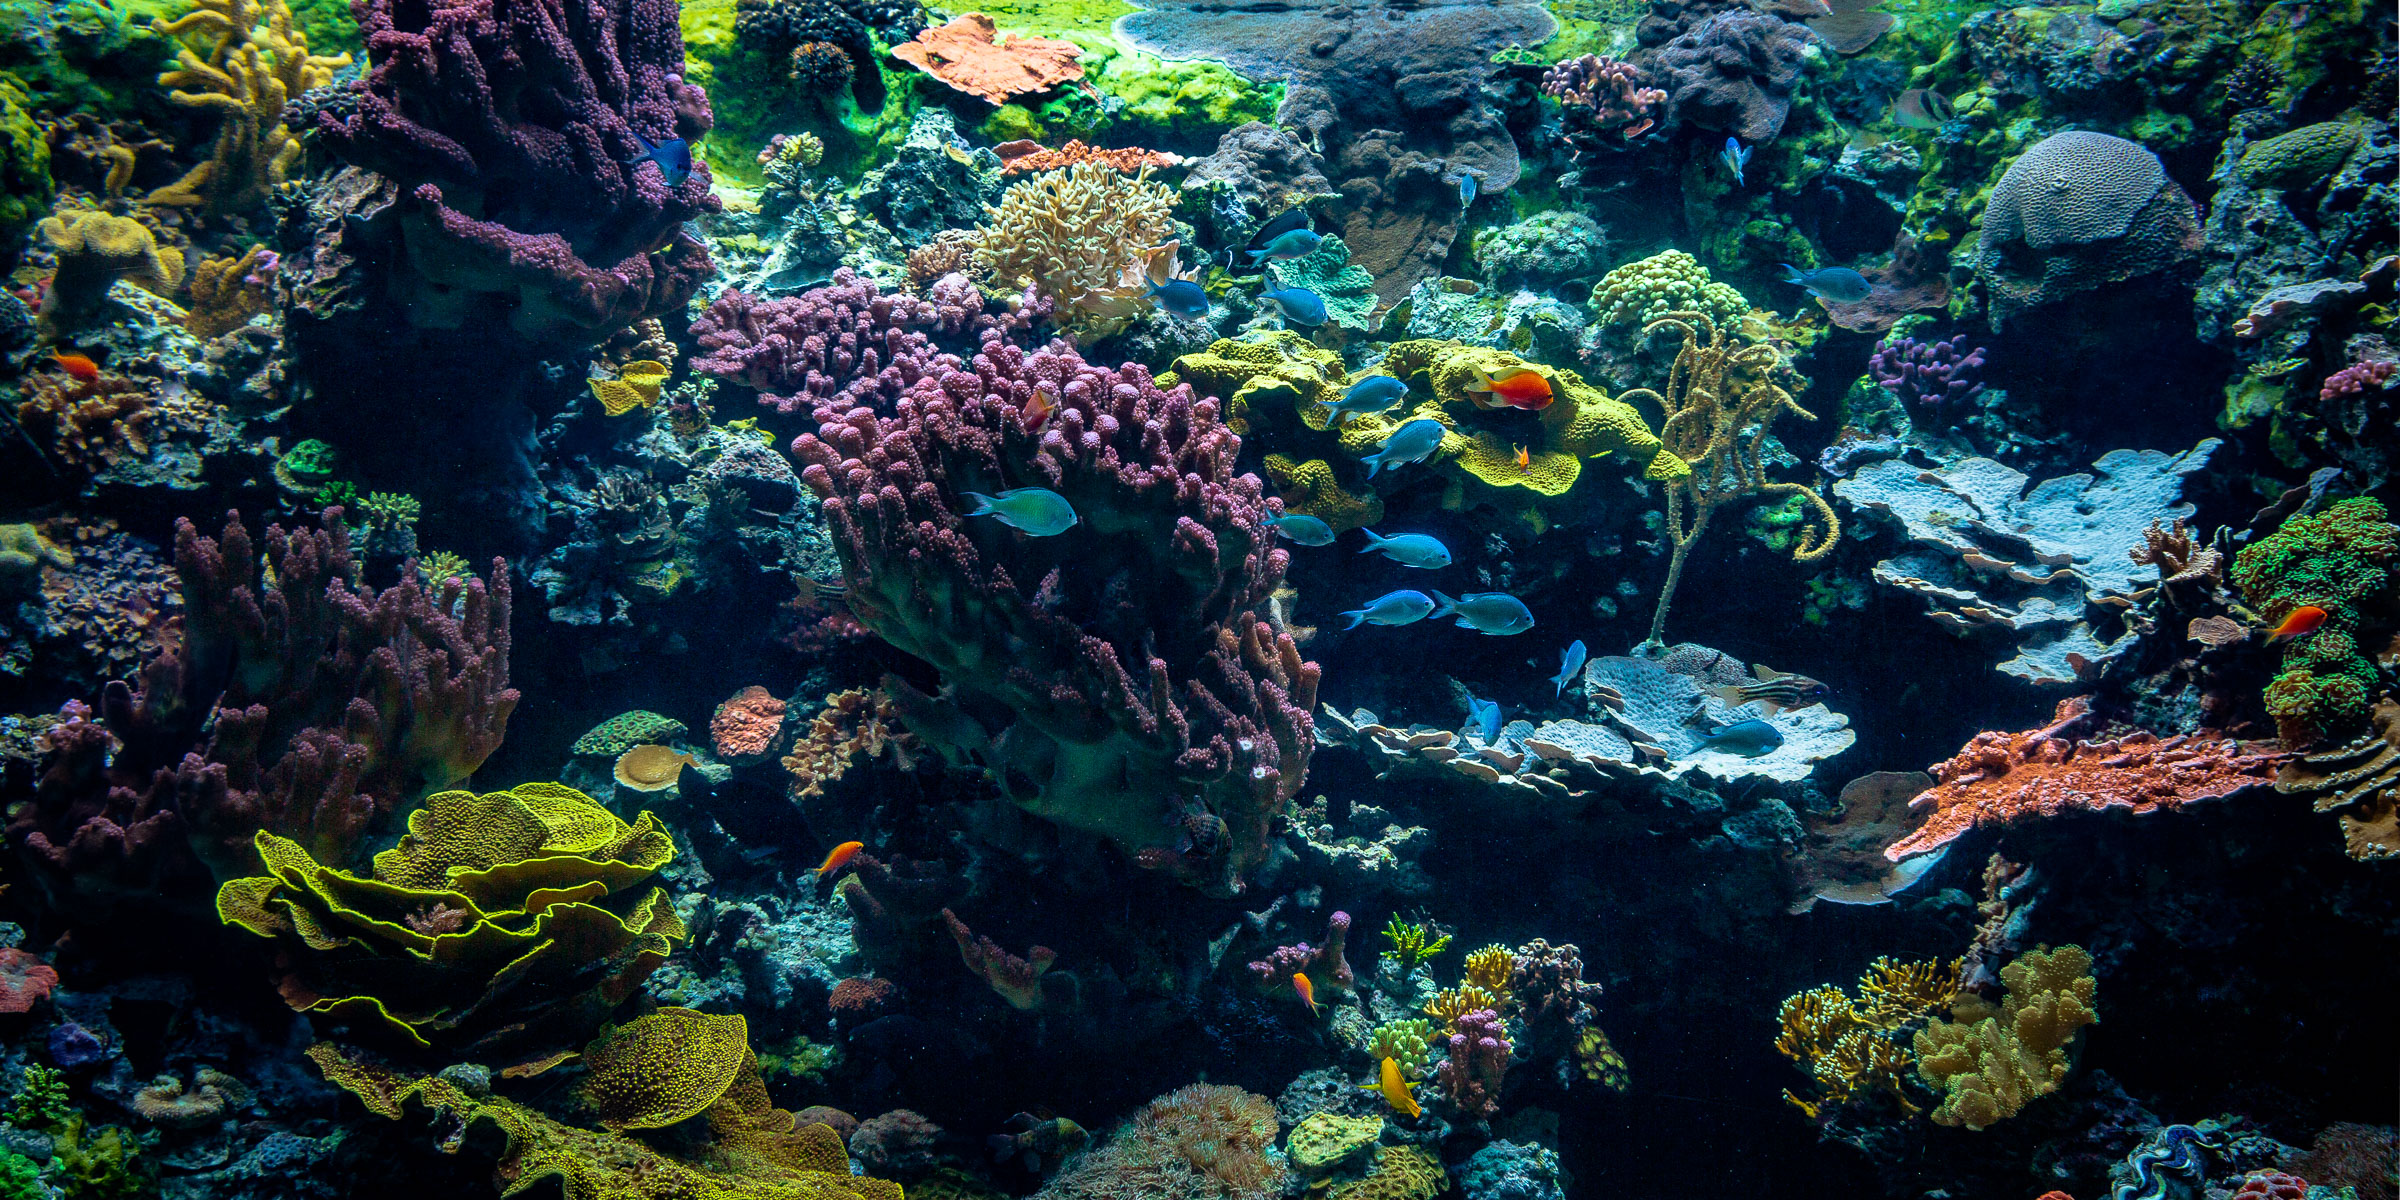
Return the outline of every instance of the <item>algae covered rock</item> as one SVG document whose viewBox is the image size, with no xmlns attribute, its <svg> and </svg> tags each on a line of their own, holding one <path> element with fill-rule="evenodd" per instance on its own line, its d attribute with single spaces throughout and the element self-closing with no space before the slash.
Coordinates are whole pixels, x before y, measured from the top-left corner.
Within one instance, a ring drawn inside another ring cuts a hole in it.
<svg viewBox="0 0 2400 1200">
<path fill-rule="evenodd" d="M 1380 1139 L 1385 1123 L 1382 1116 L 1347 1117 L 1328 1112 L 1319 1112 L 1304 1119 L 1295 1126 L 1287 1137 L 1287 1152 L 1294 1168 L 1311 1180 L 1331 1173 L 1359 1157 Z"/>
</svg>

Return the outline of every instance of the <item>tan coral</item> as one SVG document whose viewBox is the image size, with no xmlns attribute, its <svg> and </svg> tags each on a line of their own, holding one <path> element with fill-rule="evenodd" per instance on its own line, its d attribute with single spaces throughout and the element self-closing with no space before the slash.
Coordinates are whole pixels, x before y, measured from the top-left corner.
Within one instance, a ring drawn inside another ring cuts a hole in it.
<svg viewBox="0 0 2400 1200">
<path fill-rule="evenodd" d="M 2386 697 L 2374 707 L 2370 731 L 2348 744 L 2317 750 L 2282 768 L 2275 785 L 2278 792 L 2311 798 L 2317 812 L 2336 812 L 2344 833 L 2347 852 L 2354 860 L 2369 861 L 2400 857 L 2400 699 Z"/>
<path fill-rule="evenodd" d="M 186 309 L 184 326 L 197 337 L 214 338 L 244 326 L 254 317 L 274 310 L 273 289 L 265 274 L 275 261 L 271 251 L 260 245 L 237 257 L 231 255 L 206 258 L 193 267 L 190 283 L 190 303 Z"/>
<path fill-rule="evenodd" d="M 2065 1049 L 2080 1029 L 2099 1020 L 2094 1007 L 2096 986 L 2090 956 L 2081 946 L 2068 945 L 2051 952 L 2045 948 L 2024 954 L 2000 970 L 2008 992 L 1999 1008 L 1972 996 L 1953 1006 L 1953 1022 L 1934 1021 L 1914 1036 L 1921 1077 L 1945 1092 L 1945 1099 L 1931 1116 L 1935 1123 L 1980 1130 L 2021 1110 L 2029 1101 L 2056 1090 L 2071 1067 Z"/>
<path fill-rule="evenodd" d="M 899 712 L 886 692 L 880 689 L 851 689 L 826 695 L 825 705 L 781 762 L 791 778 L 791 797 L 799 800 L 824 794 L 825 786 L 840 778 L 859 756 L 872 760 L 890 749 L 896 754 L 913 738 L 899 727 Z"/>
<path fill-rule="evenodd" d="M 335 71 L 351 63 L 350 55 L 322 56 L 309 54 L 305 35 L 294 28 L 292 15 L 284 0 L 193 0 L 193 9 L 174 21 L 156 20 L 151 28 L 168 37 L 197 36 L 180 49 L 177 67 L 158 77 L 177 106 L 213 109 L 222 117 L 210 156 L 175 183 L 150 193 L 148 204 L 200 208 L 213 217 L 243 212 L 259 206 L 283 181 L 302 149 L 283 121 L 285 104 L 305 91 L 329 83 Z"/>
<path fill-rule="evenodd" d="M 35 226 L 40 243 L 56 256 L 57 266 L 44 298 L 43 315 L 54 320 L 81 317 L 98 308 L 113 283 L 121 279 L 162 295 L 173 290 L 182 280 L 185 258 L 177 247 L 159 245 L 155 234 L 138 220 L 94 210 L 63 209 Z"/>
<path fill-rule="evenodd" d="M 990 270 L 997 286 L 1030 287 L 1056 303 L 1059 329 L 1086 342 L 1117 334 L 1148 307 L 1150 253 L 1176 236 L 1171 211 L 1176 198 L 1174 191 L 1148 180 L 1146 171 L 1130 177 L 1103 164 L 1088 163 L 1041 174 L 1012 186 L 989 216 L 975 260 Z"/>
</svg>

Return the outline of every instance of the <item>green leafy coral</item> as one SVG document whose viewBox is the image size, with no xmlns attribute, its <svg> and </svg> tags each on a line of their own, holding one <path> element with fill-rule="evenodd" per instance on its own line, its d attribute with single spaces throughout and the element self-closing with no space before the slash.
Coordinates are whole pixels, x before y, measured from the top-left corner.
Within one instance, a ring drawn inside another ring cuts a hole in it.
<svg viewBox="0 0 2400 1200">
<path fill-rule="evenodd" d="M 2295 747 L 2349 736 L 2364 727 L 2374 695 L 2376 669 L 2360 650 L 2366 628 L 2389 623 L 2394 606 L 2395 560 L 2400 558 L 2400 533 L 2380 500 L 2362 496 L 2330 505 L 2321 515 L 2289 517 L 2277 531 L 2236 554 L 2230 580 L 2271 626 L 2305 605 L 2325 611 L 2322 627 L 2288 646 L 2279 675 L 2267 687 L 2264 700 L 2284 742 Z"/>
</svg>

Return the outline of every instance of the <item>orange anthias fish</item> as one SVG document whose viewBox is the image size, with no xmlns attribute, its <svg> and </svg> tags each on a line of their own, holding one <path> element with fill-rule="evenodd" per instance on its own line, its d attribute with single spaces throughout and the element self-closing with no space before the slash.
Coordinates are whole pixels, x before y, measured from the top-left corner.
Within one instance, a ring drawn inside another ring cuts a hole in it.
<svg viewBox="0 0 2400 1200">
<path fill-rule="evenodd" d="M 2303 605 L 2291 611 L 2269 632 L 2266 642 L 2270 645 L 2306 636 L 2315 632 L 2323 625 L 2328 616 L 2326 611 L 2315 605 Z"/>
<path fill-rule="evenodd" d="M 1515 463 L 1521 472 L 1530 474 L 1531 460 L 1529 449 L 1525 444 L 1514 445 Z"/>
<path fill-rule="evenodd" d="M 1422 1115 L 1422 1111 L 1400 1069 L 1395 1059 L 1387 1056 L 1380 1062 L 1378 1083 L 1361 1086 L 1365 1090 L 1379 1093 L 1390 1107 L 1406 1117 L 1415 1118 Z"/>
<path fill-rule="evenodd" d="M 1021 410 L 1021 418 L 1029 432 L 1039 432 L 1057 406 L 1055 394 L 1045 382 L 1035 386 L 1032 396 L 1026 401 Z"/>
<path fill-rule="evenodd" d="M 846 866 L 864 849 L 863 843 L 858 841 L 848 841 L 840 844 L 833 848 L 815 873 L 819 882 Z"/>
<path fill-rule="evenodd" d="M 51 357 L 60 369 L 75 380 L 87 383 L 97 380 L 100 374 L 100 369 L 97 363 L 86 354 L 70 352 L 64 353 L 54 352 Z"/>
<path fill-rule="evenodd" d="M 1318 1005 L 1313 994 L 1313 984 L 1305 974 L 1297 973 L 1292 976 L 1292 986 L 1307 1006 L 1313 1017 L 1318 1015 Z"/>
<path fill-rule="evenodd" d="M 1547 407 L 1555 397 L 1550 382 L 1537 372 L 1525 367 L 1504 368 L 1497 376 L 1475 367 L 1475 382 L 1466 385 L 1465 391 L 1477 394 L 1477 402 L 1488 407 L 1508 406 L 1536 412 Z M 1486 403 L 1481 397 L 1490 396 L 1490 402 Z"/>
</svg>

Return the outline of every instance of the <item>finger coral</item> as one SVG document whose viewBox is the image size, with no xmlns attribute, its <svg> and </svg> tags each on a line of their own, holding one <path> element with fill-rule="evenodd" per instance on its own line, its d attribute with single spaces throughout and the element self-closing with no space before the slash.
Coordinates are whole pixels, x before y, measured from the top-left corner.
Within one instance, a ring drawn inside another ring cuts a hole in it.
<svg viewBox="0 0 2400 1200">
<path fill-rule="evenodd" d="M 1034 176 L 1010 187 L 985 226 L 975 260 L 1002 286 L 1027 287 L 1058 305 L 1055 318 L 1061 330 L 1088 341 L 1115 334 L 1148 309 L 1150 251 L 1176 237 L 1171 211 L 1177 195 L 1169 188 L 1149 181 L 1145 170 L 1129 176 L 1104 163 L 1088 162 Z"/>
<path fill-rule="evenodd" d="M 301 155 L 301 145 L 284 123 L 286 102 L 330 82 L 335 71 L 350 65 L 351 55 L 313 56 L 285 0 L 193 0 L 191 9 L 179 18 L 152 22 L 157 33 L 180 40 L 177 67 L 158 77 L 176 105 L 213 110 L 221 120 L 208 158 L 175 183 L 150 193 L 146 204 L 198 208 L 218 217 L 246 212 L 262 205 Z"/>
<path fill-rule="evenodd" d="M 2029 951 L 2000 970 L 2007 992 L 2000 1007 L 1973 997 L 1954 1006 L 1952 1021 L 1934 1020 L 1913 1037 L 1920 1075 L 1944 1091 L 1944 1100 L 1931 1116 L 1935 1123 L 1980 1130 L 2021 1110 L 2027 1102 L 2056 1090 L 2070 1067 L 2065 1047 L 2083 1027 L 2099 1020 L 2093 1005 L 2096 986 L 2089 955 L 2081 946 Z"/>
</svg>

